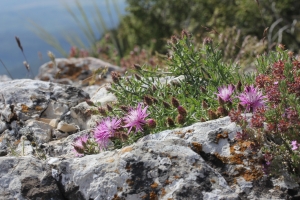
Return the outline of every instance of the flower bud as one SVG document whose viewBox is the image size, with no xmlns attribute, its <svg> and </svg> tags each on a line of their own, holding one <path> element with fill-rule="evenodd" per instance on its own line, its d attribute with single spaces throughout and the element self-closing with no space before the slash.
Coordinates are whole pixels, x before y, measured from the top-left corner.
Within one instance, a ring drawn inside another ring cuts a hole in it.
<svg viewBox="0 0 300 200">
<path fill-rule="evenodd" d="M 166 109 L 170 109 L 171 107 L 171 105 L 165 101 L 163 101 L 163 104 Z"/>
<path fill-rule="evenodd" d="M 91 100 L 87 99 L 85 100 L 88 105 L 91 106 L 95 106 L 95 105 Z"/>
<path fill-rule="evenodd" d="M 213 111 L 212 110 L 208 110 L 208 116 L 210 120 L 213 120 L 218 118 L 217 114 Z"/>
<path fill-rule="evenodd" d="M 178 100 L 174 97 L 172 97 L 171 101 L 172 105 L 176 108 L 180 105 Z"/>
<path fill-rule="evenodd" d="M 144 100 L 145 104 L 149 105 L 150 107 L 153 103 L 153 102 L 152 98 L 148 96 L 144 96 Z"/>
<path fill-rule="evenodd" d="M 218 99 L 219 105 L 223 106 L 225 102 L 221 97 L 218 97 Z"/>
<path fill-rule="evenodd" d="M 177 115 L 176 119 L 177 123 L 183 125 L 185 121 L 185 117 L 183 115 L 179 114 L 180 115 Z"/>
<path fill-rule="evenodd" d="M 219 106 L 217 109 L 217 110 L 216 114 L 220 117 L 223 116 L 227 116 L 228 115 L 228 111 L 222 106 Z"/>
<path fill-rule="evenodd" d="M 138 80 L 141 80 L 141 76 L 140 76 L 137 74 L 135 74 L 135 78 Z"/>
<path fill-rule="evenodd" d="M 172 118 L 168 117 L 167 120 L 167 125 L 170 127 L 175 125 L 174 120 Z"/>
<path fill-rule="evenodd" d="M 173 35 L 171 38 L 171 40 L 173 44 L 177 44 L 178 42 L 178 38 L 177 37 Z"/>
<path fill-rule="evenodd" d="M 187 116 L 187 112 L 185 108 L 181 106 L 178 106 L 177 109 L 179 114 L 183 116 L 185 118 Z"/>
<path fill-rule="evenodd" d="M 148 127 L 153 129 L 156 128 L 156 121 L 155 120 L 151 118 L 152 119 L 148 119 L 147 122 Z"/>
<path fill-rule="evenodd" d="M 203 87 L 201 85 L 200 89 L 202 93 L 206 94 L 207 92 L 207 90 Z"/>
<path fill-rule="evenodd" d="M 152 85 L 152 90 L 154 93 L 157 89 L 158 88 L 154 85 Z"/>
<path fill-rule="evenodd" d="M 237 110 L 241 112 L 245 110 L 244 106 L 242 104 L 238 104 L 237 109 Z"/>
<path fill-rule="evenodd" d="M 140 65 L 136 64 L 134 64 L 134 68 L 138 71 L 142 69 Z"/>
<path fill-rule="evenodd" d="M 113 82 L 117 84 L 119 83 L 121 77 L 119 73 L 114 71 L 112 71 L 111 74 Z"/>
<path fill-rule="evenodd" d="M 99 106 L 98 110 L 101 115 L 106 116 L 107 116 L 106 110 L 104 108 L 100 107 Z"/>
<path fill-rule="evenodd" d="M 205 37 L 203 41 L 203 45 L 208 45 L 212 44 L 213 40 L 211 38 L 207 37 Z"/>
<path fill-rule="evenodd" d="M 122 105 L 120 107 L 123 111 L 128 112 L 130 110 L 128 106 Z"/>
<path fill-rule="evenodd" d="M 203 109 L 207 109 L 208 107 L 208 105 L 206 101 L 204 100 L 203 99 L 202 104 Z"/>
<path fill-rule="evenodd" d="M 236 86 L 237 90 L 237 91 L 241 92 L 242 90 L 242 84 L 240 80 L 239 81 Z"/>
<path fill-rule="evenodd" d="M 108 111 L 110 111 L 110 113 L 113 109 L 108 103 L 106 106 Z"/>
</svg>

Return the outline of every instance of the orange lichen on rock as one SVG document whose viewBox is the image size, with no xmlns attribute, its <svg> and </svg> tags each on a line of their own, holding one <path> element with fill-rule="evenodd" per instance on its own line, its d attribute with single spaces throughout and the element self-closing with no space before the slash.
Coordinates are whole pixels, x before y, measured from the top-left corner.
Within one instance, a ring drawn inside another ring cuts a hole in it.
<svg viewBox="0 0 300 200">
<path fill-rule="evenodd" d="M 256 169 L 253 167 L 252 166 L 251 170 L 247 170 L 243 173 L 241 174 L 246 181 L 251 181 L 256 180 L 262 177 L 263 176 L 263 172 L 260 170 Z"/>
<path fill-rule="evenodd" d="M 202 144 L 196 142 L 192 142 L 192 144 L 195 150 L 198 154 L 202 151 Z"/>
<path fill-rule="evenodd" d="M 116 193 L 112 199 L 113 200 L 121 200 L 121 199 Z"/>
<path fill-rule="evenodd" d="M 36 111 L 40 111 L 44 109 L 44 108 L 40 106 L 36 106 L 35 109 Z"/>
<path fill-rule="evenodd" d="M 152 189 L 154 189 L 158 187 L 158 185 L 155 181 L 151 186 Z"/>
<path fill-rule="evenodd" d="M 22 112 L 26 112 L 24 113 L 28 112 L 29 107 L 24 104 L 21 104 L 22 110 Z"/>
<path fill-rule="evenodd" d="M 158 200 L 158 197 L 154 191 L 151 191 L 150 194 L 150 200 Z"/>
<path fill-rule="evenodd" d="M 224 132 L 217 135 L 216 138 L 216 142 L 218 143 L 220 139 L 224 139 L 228 138 L 228 133 L 229 132 L 225 131 Z"/>
<path fill-rule="evenodd" d="M 166 192 L 164 188 L 162 188 L 161 191 L 161 196 L 165 196 L 166 194 Z"/>
<path fill-rule="evenodd" d="M 130 179 L 127 179 L 126 182 L 129 186 L 131 186 L 135 183 Z"/>
</svg>

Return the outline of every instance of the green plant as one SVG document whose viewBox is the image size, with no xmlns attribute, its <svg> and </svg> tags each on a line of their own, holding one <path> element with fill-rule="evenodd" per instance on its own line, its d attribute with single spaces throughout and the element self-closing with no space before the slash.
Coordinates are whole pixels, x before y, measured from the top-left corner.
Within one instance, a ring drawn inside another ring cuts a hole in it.
<svg viewBox="0 0 300 200">
<path fill-rule="evenodd" d="M 150 129 L 146 129 L 141 135 L 132 134 L 135 139 L 131 139 L 134 141 L 138 138 L 146 134 L 155 133 L 170 128 L 186 126 L 198 121 L 204 121 L 220 117 L 225 116 L 232 105 L 224 106 L 218 104 L 216 93 L 219 86 L 231 84 L 237 84 L 242 81 L 245 83 L 253 81 L 253 77 L 242 75 L 238 73 L 238 67 L 231 64 L 225 64 L 222 60 L 221 52 L 215 48 L 210 38 L 205 38 L 203 47 L 199 49 L 195 47 L 192 37 L 184 30 L 181 37 L 182 38 L 172 37 L 169 47 L 172 53 L 169 59 L 169 65 L 165 68 L 141 66 L 135 64 L 135 69 L 128 73 L 123 78 L 115 72 L 112 73 L 113 83 L 110 89 L 116 96 L 118 101 L 113 110 L 109 112 L 112 115 L 119 117 L 125 114 L 130 107 L 134 107 L 141 102 L 148 106 L 149 117 L 156 121 L 156 126 Z"/>
<path fill-rule="evenodd" d="M 241 125 L 243 132 L 238 134 L 239 139 L 251 141 L 252 147 L 252 151 L 262 152 L 265 160 L 263 165 L 265 172 L 270 174 L 279 175 L 285 171 L 294 176 L 295 180 L 299 182 L 300 168 L 300 155 L 299 147 L 300 137 L 299 133 L 300 129 L 300 120 L 299 116 L 300 112 L 300 81 L 299 77 L 300 69 L 300 62 L 294 58 L 291 52 L 284 50 L 281 44 L 275 52 L 271 52 L 267 55 L 261 56 L 258 60 L 257 72 L 255 82 L 257 86 L 266 94 L 267 100 L 265 107 L 254 112 L 249 124 L 245 119 L 235 117 L 242 113 L 234 110 L 231 114 L 232 120 Z"/>
</svg>

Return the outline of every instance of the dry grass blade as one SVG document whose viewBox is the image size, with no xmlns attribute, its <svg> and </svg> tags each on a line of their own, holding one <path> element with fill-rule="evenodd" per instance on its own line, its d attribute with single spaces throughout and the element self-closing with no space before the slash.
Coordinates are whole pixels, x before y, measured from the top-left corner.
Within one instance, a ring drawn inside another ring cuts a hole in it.
<svg viewBox="0 0 300 200">
<path fill-rule="evenodd" d="M 1 59 L 0 60 L 0 61 L 6 70 L 11 79 L 13 79 L 13 78 L 9 71 L 6 67 L 4 63 L 3 63 Z"/>
</svg>

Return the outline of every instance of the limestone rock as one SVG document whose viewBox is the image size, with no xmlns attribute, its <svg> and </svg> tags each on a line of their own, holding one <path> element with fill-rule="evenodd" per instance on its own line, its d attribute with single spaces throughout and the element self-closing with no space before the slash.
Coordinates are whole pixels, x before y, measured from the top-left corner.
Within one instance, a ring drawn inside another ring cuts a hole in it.
<svg viewBox="0 0 300 200">
<path fill-rule="evenodd" d="M 0 83 L 0 110 L 6 109 L 8 105 L 14 110 L 12 112 L 16 113 L 19 120 L 23 120 L 25 121 L 31 118 L 35 118 L 42 117 L 43 113 L 48 107 L 50 100 L 53 100 L 61 104 L 71 107 L 76 105 L 84 100 L 89 98 L 88 94 L 77 88 L 71 86 L 67 86 L 56 84 L 49 82 L 38 81 L 36 80 L 22 79 L 18 80 L 3 82 Z M 10 118 L 7 116 L 6 120 Z"/>
<path fill-rule="evenodd" d="M 26 127 L 31 131 L 29 132 L 33 134 L 33 139 L 36 143 L 41 144 L 48 142 L 52 139 L 52 135 L 51 135 L 53 130 L 52 126 L 43 122 L 34 120 L 27 120 L 26 123 Z"/>
<path fill-rule="evenodd" d="M 62 121 L 58 123 L 57 128 L 59 130 L 66 133 L 73 133 L 78 131 L 79 129 L 79 127 L 74 124 L 69 124 L 63 121 Z"/>
<path fill-rule="evenodd" d="M 95 58 L 89 57 L 83 58 L 58 58 L 55 60 L 57 66 L 53 66 L 53 62 L 48 62 L 44 64 L 40 67 L 39 72 L 37 79 L 45 81 L 51 81 L 63 84 L 67 84 L 75 86 L 83 86 L 88 85 L 89 81 L 92 76 L 94 71 L 108 67 L 108 70 L 104 77 L 95 76 L 96 80 L 95 84 L 100 84 L 111 81 L 110 74 L 111 71 L 124 71 L 119 67 Z"/>
</svg>

